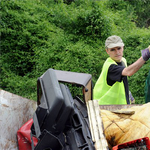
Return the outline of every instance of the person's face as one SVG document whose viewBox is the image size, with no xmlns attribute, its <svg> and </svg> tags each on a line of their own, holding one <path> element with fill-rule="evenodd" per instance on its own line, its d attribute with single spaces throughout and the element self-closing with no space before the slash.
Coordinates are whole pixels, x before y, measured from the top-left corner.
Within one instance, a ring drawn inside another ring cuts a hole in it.
<svg viewBox="0 0 150 150">
<path fill-rule="evenodd" d="M 112 59 L 117 62 L 121 62 L 123 55 L 123 49 L 124 51 L 123 47 L 116 47 L 112 48 L 107 48 L 106 51 L 107 53 L 111 58 Z"/>
</svg>

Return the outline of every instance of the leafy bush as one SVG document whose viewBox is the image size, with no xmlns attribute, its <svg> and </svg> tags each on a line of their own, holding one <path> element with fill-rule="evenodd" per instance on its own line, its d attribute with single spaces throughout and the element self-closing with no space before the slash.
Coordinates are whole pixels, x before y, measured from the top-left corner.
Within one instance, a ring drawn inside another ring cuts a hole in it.
<svg viewBox="0 0 150 150">
<path fill-rule="evenodd" d="M 131 21 L 135 22 L 138 27 L 147 27 L 147 29 L 150 25 L 149 20 L 150 22 L 150 16 L 149 18 L 150 11 L 149 6 L 150 8 L 150 1 L 148 0 L 132 0 L 134 1 L 128 0 L 109 0 L 107 1 L 107 5 L 111 10 L 115 11 L 119 11 L 126 10 L 126 13 L 129 15 L 126 17 L 131 17 L 132 15 L 132 17 Z"/>
<path fill-rule="evenodd" d="M 22 76 L 17 75 L 11 72 L 5 72 L 5 74 L 3 74 L 3 78 L 1 80 L 3 89 L 12 93 L 19 94 L 17 95 L 23 96 L 29 99 L 38 100 L 36 99 L 37 95 L 37 85 L 36 87 L 37 79 L 35 78 L 30 78 L 27 76 L 22 77 Z"/>
<path fill-rule="evenodd" d="M 40 9 L 39 5 L 36 9 L 36 4 L 33 8 L 30 3 L 26 2 L 25 3 L 14 1 L 5 1 L 7 2 L 2 2 L 1 29 L 1 36 L 2 40 L 1 45 L 2 52 L 1 53 L 3 57 L 2 58 L 5 68 L 6 69 L 11 70 L 12 72 L 22 76 L 33 70 L 35 63 L 33 60 L 34 56 L 34 50 L 36 47 L 40 47 L 47 44 L 46 43 L 47 39 L 48 39 L 49 35 L 47 31 L 48 30 L 47 26 L 46 21 L 41 18 L 41 15 L 37 16 L 32 14 Z M 27 6 L 31 6 L 28 8 Z"/>
<path fill-rule="evenodd" d="M 77 34 L 78 35 L 87 36 L 91 38 L 98 38 L 102 40 L 103 42 L 106 39 L 111 32 L 111 26 L 109 20 L 103 13 L 103 12 L 100 7 L 97 7 L 99 6 L 95 4 L 95 6 L 93 3 L 93 7 L 90 9 L 82 11 L 75 21 L 75 25 L 70 25 L 75 28 L 74 29 L 74 31 L 72 28 L 73 33 Z"/>
<path fill-rule="evenodd" d="M 135 26 L 136 19 L 138 18 L 136 10 L 137 10 L 136 5 L 130 1 L 118 0 L 120 1 L 108 0 L 95 1 L 87 0 L 64 1 L 62 0 L 26 0 L 22 1 L 18 0 L 12 1 L 6 0 L 2 0 L 1 5 L 1 21 L 0 25 L 1 39 L 1 58 L 0 60 L 1 74 L 0 78 L 1 82 L 1 88 L 25 97 L 36 100 L 36 81 L 46 70 L 50 68 L 69 71 L 88 73 L 92 74 L 93 81 L 94 85 L 99 76 L 103 64 L 107 56 L 104 45 L 105 39 L 110 35 L 115 34 L 121 36 L 125 44 L 125 49 L 124 53 L 129 65 L 135 61 L 140 57 L 140 50 L 146 48 L 149 44 L 149 39 L 150 31 L 147 29 L 140 29 Z M 129 78 L 130 89 L 139 104 L 144 102 L 144 85 L 148 71 L 148 61 L 137 74 Z"/>
</svg>

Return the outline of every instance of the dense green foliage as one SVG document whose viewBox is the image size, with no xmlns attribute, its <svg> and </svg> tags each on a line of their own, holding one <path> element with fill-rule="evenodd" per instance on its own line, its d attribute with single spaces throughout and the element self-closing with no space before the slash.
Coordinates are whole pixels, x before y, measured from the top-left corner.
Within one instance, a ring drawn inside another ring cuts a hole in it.
<svg viewBox="0 0 150 150">
<path fill-rule="evenodd" d="M 127 60 L 129 65 L 138 59 L 141 55 L 141 50 L 147 47 L 150 43 L 150 31 L 147 24 L 150 4 L 149 0 L 136 0 L 132 1 L 128 0 L 103 0 L 99 1 L 91 0 L 63 0 L 1 0 L 1 20 L 0 24 L 1 40 L 1 57 L 0 62 L 1 70 L 1 74 L 0 78 L 1 82 L 1 88 L 16 94 L 32 99 L 36 100 L 36 85 L 37 78 L 43 74 L 47 69 L 51 68 L 59 70 L 63 70 L 77 72 L 82 72 L 92 74 L 93 79 L 93 83 L 95 83 L 101 71 L 103 63 L 107 57 L 104 46 L 105 39 L 109 36 L 114 34 L 120 36 L 123 40 L 125 44 L 125 50 L 124 54 Z M 135 98 L 137 103 L 144 103 L 144 90 L 145 82 L 150 66 L 149 60 L 136 74 L 129 78 L 129 83 L 130 89 Z M 143 6 L 142 9 L 139 9 L 141 5 Z"/>
</svg>

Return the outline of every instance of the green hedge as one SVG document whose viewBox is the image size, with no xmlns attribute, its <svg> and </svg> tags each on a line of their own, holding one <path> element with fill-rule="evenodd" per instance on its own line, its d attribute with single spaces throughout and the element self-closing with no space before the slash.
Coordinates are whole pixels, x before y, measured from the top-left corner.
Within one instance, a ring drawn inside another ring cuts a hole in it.
<svg viewBox="0 0 150 150">
<path fill-rule="evenodd" d="M 124 53 L 129 65 L 141 56 L 141 49 L 146 48 L 149 44 L 149 40 L 150 30 L 145 28 L 140 28 L 136 27 L 137 17 L 138 12 L 137 9 L 136 4 L 129 1 L 122 0 L 116 1 L 103 0 L 99 1 L 89 0 L 77 0 L 73 1 L 53 0 L 1 0 L 1 22 L 0 26 L 1 38 L 1 57 L 0 61 L 1 71 L 1 88 L 16 94 L 32 99 L 36 100 L 36 79 L 40 76 L 49 68 L 78 72 L 88 73 L 92 74 L 94 84 L 99 76 L 103 64 L 107 56 L 104 45 L 105 39 L 110 35 L 115 34 L 121 36 L 125 44 L 125 49 Z M 131 90 L 138 103 L 144 103 L 144 86 L 149 68 L 148 61 L 137 74 L 129 78 L 130 91 Z M 147 9 L 149 5 L 147 1 Z M 140 13 L 142 16 L 143 12 Z"/>
</svg>

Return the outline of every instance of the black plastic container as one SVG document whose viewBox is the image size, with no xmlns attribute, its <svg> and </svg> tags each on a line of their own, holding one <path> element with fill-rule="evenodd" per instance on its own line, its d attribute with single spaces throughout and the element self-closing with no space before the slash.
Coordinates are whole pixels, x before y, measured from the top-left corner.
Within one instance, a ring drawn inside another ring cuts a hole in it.
<svg viewBox="0 0 150 150">
<path fill-rule="evenodd" d="M 69 89 L 66 85 L 62 84 L 59 83 L 57 78 L 53 69 L 48 69 L 39 79 L 38 77 L 37 86 L 37 100 L 38 106 L 36 111 L 33 116 L 33 124 L 31 128 L 31 140 L 33 136 L 37 138 L 38 142 L 35 148 L 32 140 L 32 150 L 95 150 L 94 145 L 90 132 L 88 121 L 88 117 L 85 103 L 82 102 L 79 98 L 73 99 Z"/>
</svg>

